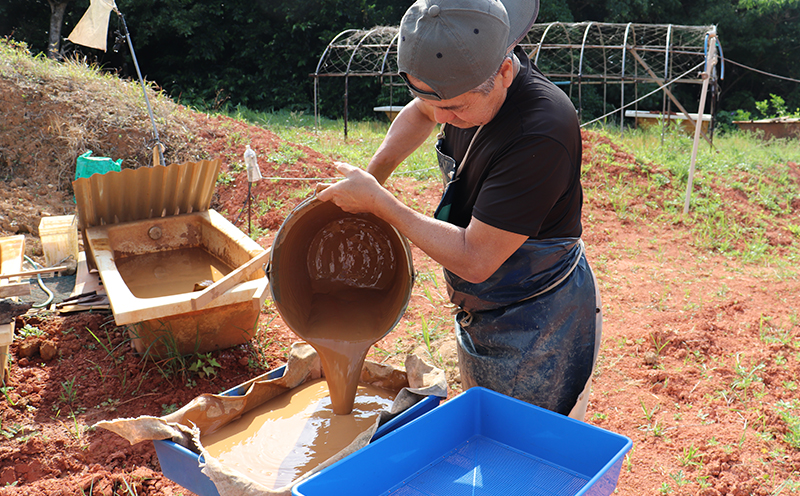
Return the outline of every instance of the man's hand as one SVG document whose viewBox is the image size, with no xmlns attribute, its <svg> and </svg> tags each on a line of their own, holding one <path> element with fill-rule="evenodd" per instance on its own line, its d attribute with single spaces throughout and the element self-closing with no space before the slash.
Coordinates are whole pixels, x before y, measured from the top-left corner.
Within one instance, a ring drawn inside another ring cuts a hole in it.
<svg viewBox="0 0 800 496">
<path fill-rule="evenodd" d="M 377 181 L 374 176 L 359 168 L 343 162 L 335 162 L 337 169 L 345 178 L 322 189 L 318 189 L 317 198 L 322 201 L 330 201 L 346 212 L 353 213 L 361 213 L 366 212 L 375 213 L 377 198 L 382 194 L 389 194 Z"/>
<path fill-rule="evenodd" d="M 317 192 L 317 198 L 323 201 L 331 201 L 344 210 L 351 213 L 372 213 L 393 225 L 412 242 L 445 267 L 470 282 L 481 282 L 493 274 L 502 263 L 526 240 L 527 236 L 498 229 L 473 218 L 466 229 L 418 213 L 402 203 L 378 183 L 374 176 L 363 170 L 345 163 L 337 163 L 337 168 L 346 178 Z"/>
</svg>

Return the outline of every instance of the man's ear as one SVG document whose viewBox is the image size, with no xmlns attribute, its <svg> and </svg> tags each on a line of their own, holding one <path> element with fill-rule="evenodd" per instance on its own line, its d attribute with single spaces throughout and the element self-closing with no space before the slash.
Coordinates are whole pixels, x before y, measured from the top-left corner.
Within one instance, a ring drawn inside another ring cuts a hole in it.
<svg viewBox="0 0 800 496">
<path fill-rule="evenodd" d="M 505 58 L 500 68 L 499 73 L 502 78 L 502 83 L 505 88 L 510 87 L 513 81 L 515 75 L 514 64 L 514 57 L 509 57 Z"/>
</svg>

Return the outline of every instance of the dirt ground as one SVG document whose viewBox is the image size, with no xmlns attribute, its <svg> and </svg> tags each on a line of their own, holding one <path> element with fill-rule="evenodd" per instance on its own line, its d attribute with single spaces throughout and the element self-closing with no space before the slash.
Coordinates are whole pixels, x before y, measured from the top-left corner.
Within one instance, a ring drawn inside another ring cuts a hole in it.
<svg viewBox="0 0 800 496">
<path fill-rule="evenodd" d="M 605 139 L 588 131 L 585 135 L 585 178 L 584 238 L 589 259 L 601 283 L 604 317 L 603 340 L 587 416 L 588 423 L 630 437 L 634 446 L 624 460 L 616 494 L 785 495 L 800 489 L 800 442 L 796 420 L 800 364 L 800 282 L 796 271 L 746 264 L 695 247 L 687 225 L 651 222 L 660 215 L 658 206 L 643 201 L 626 207 L 637 216 L 620 216 L 602 186 L 609 177 L 643 182 L 633 157 L 613 147 L 613 160 L 599 150 L 610 146 Z M 0 399 L 0 495 L 136 494 L 145 496 L 191 494 L 163 476 L 151 442 L 134 445 L 105 430 L 91 427 L 99 420 L 168 413 L 203 392 L 219 392 L 282 364 L 288 345 L 296 339 L 267 300 L 260 317 L 258 341 L 212 354 L 219 365 L 203 376 L 186 370 L 170 373 L 167 364 L 145 361 L 130 348 L 125 330 L 115 326 L 110 312 L 96 311 L 62 315 L 47 310 L 16 318 L 17 335 L 11 347 L 8 381 Z M 242 209 L 247 193 L 246 174 L 235 166 L 246 142 L 259 152 L 263 175 L 286 177 L 330 177 L 334 174 L 331 160 L 295 144 L 301 159 L 284 165 L 263 159 L 283 144 L 273 133 L 224 118 L 197 114 L 195 124 L 196 144 L 210 156 L 223 158 L 223 172 L 234 180 L 219 186 L 212 206 L 247 232 L 247 214 Z M 447 370 L 451 398 L 461 391 L 455 366 L 455 348 L 445 290 L 439 267 L 413 246 L 417 282 L 407 311 L 395 330 L 375 346 L 370 359 L 401 364 L 405 353 L 425 344 L 424 335 L 430 336 L 431 359 Z M 29 256 L 42 262 L 37 226 L 41 216 L 75 213 L 71 196 L 41 178 L 5 175 L 0 184 L 0 235 L 26 234 Z M 264 180 L 255 184 L 252 195 L 273 207 L 252 217 L 252 226 L 265 234 L 257 240 L 266 248 L 290 209 L 309 193 L 308 183 Z M 439 194 L 438 184 L 397 179 L 389 187 L 406 202 L 431 214 Z M 770 236 L 770 243 L 781 248 L 799 242 L 777 224 Z M 734 191 L 719 191 L 751 209 Z"/>
</svg>

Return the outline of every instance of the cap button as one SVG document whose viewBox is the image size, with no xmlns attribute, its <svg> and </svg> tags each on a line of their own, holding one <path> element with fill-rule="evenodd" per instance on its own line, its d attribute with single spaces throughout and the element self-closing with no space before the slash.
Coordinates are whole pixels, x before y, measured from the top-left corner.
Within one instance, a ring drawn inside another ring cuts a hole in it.
<svg viewBox="0 0 800 496">
<path fill-rule="evenodd" d="M 429 7 L 428 12 L 432 17 L 437 17 L 440 13 L 440 7 L 437 5 L 433 5 Z"/>
</svg>

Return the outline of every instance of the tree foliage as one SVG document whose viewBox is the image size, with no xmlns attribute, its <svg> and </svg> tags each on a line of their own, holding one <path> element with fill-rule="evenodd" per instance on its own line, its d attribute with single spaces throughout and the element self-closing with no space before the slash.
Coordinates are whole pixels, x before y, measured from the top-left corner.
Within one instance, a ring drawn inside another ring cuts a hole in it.
<svg viewBox="0 0 800 496">
<path fill-rule="evenodd" d="M 313 100 L 313 81 L 310 76 L 329 41 L 341 31 L 352 28 L 367 29 L 377 25 L 397 25 L 411 0 L 228 0 L 118 0 L 117 7 L 124 13 L 143 74 L 181 102 L 201 107 L 231 104 L 262 110 L 281 108 L 310 111 Z M 547 0 L 542 3 L 538 21 L 643 23 L 717 26 L 725 58 L 773 74 L 800 79 L 800 0 L 614 0 Z M 771 94 L 780 95 L 793 112 L 800 104 L 800 86 L 796 82 L 769 77 L 729 63 L 724 68 L 720 106 L 731 111 L 740 108 L 755 111 L 755 102 L 769 98 Z M 0 4 L 0 33 L 28 43 L 36 51 L 46 52 L 51 10 L 47 0 L 12 0 Z M 349 82 L 349 105 L 351 118 L 372 115 L 371 107 L 386 100 L 385 90 L 375 78 L 351 78 Z M 62 52 L 76 51 L 94 57 L 97 63 L 124 76 L 135 76 L 129 52 L 124 44 L 118 53 L 105 53 L 64 42 Z M 343 81 L 328 81 L 321 86 L 323 114 L 333 117 L 342 116 Z M 62 37 L 69 33 L 88 6 L 89 0 L 73 0 L 67 8 Z M 120 20 L 112 13 L 109 47 L 113 46 Z"/>
<path fill-rule="evenodd" d="M 128 0 L 124 11 L 143 71 L 172 95 L 193 105 L 216 105 L 228 103 L 264 110 L 275 108 L 307 109 L 312 99 L 313 84 L 309 75 L 314 72 L 318 59 L 330 40 L 344 28 L 367 28 L 378 24 L 397 23 L 405 8 L 401 3 L 333 0 L 287 0 L 247 2 L 237 1 L 221 3 L 215 0 Z"/>
</svg>

